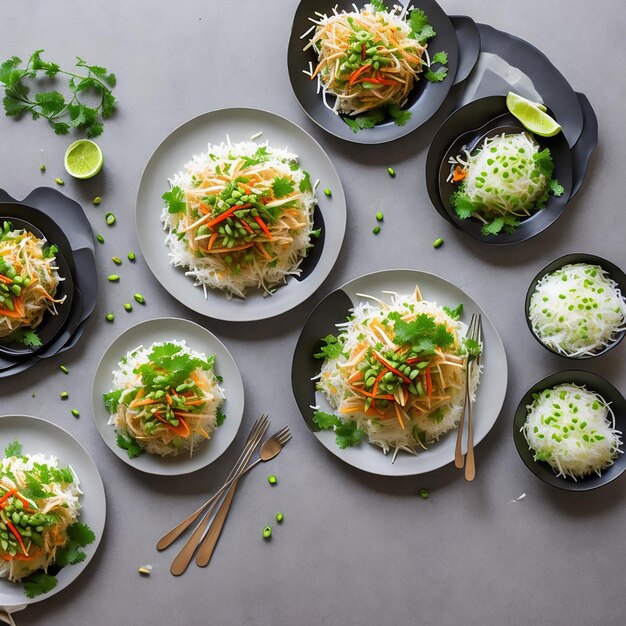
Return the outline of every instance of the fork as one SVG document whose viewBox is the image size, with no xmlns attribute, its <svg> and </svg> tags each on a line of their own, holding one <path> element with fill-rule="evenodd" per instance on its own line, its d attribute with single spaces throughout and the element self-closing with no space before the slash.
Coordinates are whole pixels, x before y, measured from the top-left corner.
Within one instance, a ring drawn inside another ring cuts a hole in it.
<svg viewBox="0 0 626 626">
<path fill-rule="evenodd" d="M 194 530 L 194 531 L 175 558 L 170 568 L 170 572 L 175 576 L 179 576 L 185 572 L 192 558 L 195 551 L 203 537 L 211 518 L 214 509 L 217 504 L 217 500 L 210 507 Z M 260 462 L 272 458 L 278 454 L 283 447 L 279 440 L 286 436 L 290 438 L 289 428 L 285 427 L 265 441 L 261 449 L 260 457 L 254 462 L 243 469 L 239 468 L 236 474 L 225 483 L 220 490 L 221 494 L 229 486 L 254 467 Z M 244 467 L 249 460 L 256 446 L 255 444 L 247 453 L 243 463 Z M 273 453 L 269 455 L 265 455 L 263 450 L 267 448 L 269 443 Z"/>
<path fill-rule="evenodd" d="M 465 478 L 468 482 L 474 480 L 475 476 L 475 464 L 473 438 L 472 413 L 472 400 L 470 396 L 469 384 L 466 388 L 466 394 L 468 410 L 468 445 L 465 463 Z M 476 334 L 476 340 L 480 345 L 482 342 L 482 325 L 481 314 L 478 315 Z M 472 372 L 476 367 L 480 367 L 481 358 L 481 354 L 480 352 L 473 363 Z"/>
<path fill-rule="evenodd" d="M 217 513 L 206 535 L 202 541 L 196 557 L 196 564 L 201 567 L 208 565 L 220 535 L 231 505 L 234 494 L 239 481 L 239 476 L 232 484 Z M 266 461 L 275 457 L 291 438 L 291 434 L 286 426 L 284 429 L 265 442 L 261 449 L 259 459 L 249 466 L 241 473 L 240 477 L 261 461 Z M 267 445 L 276 440 L 278 447 Z"/>
<path fill-rule="evenodd" d="M 455 451 L 455 466 L 460 469 L 464 467 L 464 457 L 462 451 L 462 439 L 466 409 L 468 405 L 470 376 L 470 357 L 468 354 L 465 376 L 465 389 L 463 407 L 458 427 Z M 472 314 L 466 335 L 469 339 L 477 339 L 475 337 L 478 319 L 476 314 Z"/>
<path fill-rule="evenodd" d="M 268 414 L 264 413 L 254 424 L 249 434 L 241 454 L 230 473 L 227 480 L 235 476 L 245 465 L 248 461 L 253 451 L 259 443 L 269 424 Z M 227 487 L 226 482 L 220 489 L 208 500 L 194 512 L 161 537 L 156 545 L 158 550 L 163 550 L 173 543 L 205 510 L 221 496 Z"/>
</svg>

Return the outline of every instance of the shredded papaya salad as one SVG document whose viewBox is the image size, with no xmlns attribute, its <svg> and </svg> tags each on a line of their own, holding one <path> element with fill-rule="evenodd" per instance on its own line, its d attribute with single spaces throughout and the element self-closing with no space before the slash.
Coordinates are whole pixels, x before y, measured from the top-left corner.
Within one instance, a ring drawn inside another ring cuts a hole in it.
<svg viewBox="0 0 626 626">
<path fill-rule="evenodd" d="M 474 217 L 483 222 L 482 232 L 486 235 L 496 235 L 501 232 L 511 233 L 519 226 L 520 221 L 546 205 L 551 191 L 556 197 L 564 194 L 564 189 L 553 176 L 554 165 L 550 150 L 546 148 L 542 150 L 532 135 L 525 133 L 503 134 L 486 138 L 478 148 L 470 153 L 465 147 L 460 155 L 450 158 L 451 169 L 447 181 L 460 185 L 451 198 L 452 205 L 459 219 Z"/>
<path fill-rule="evenodd" d="M 118 364 L 118 369 L 113 372 L 113 389 L 104 395 L 104 402 L 111 415 L 108 423 L 117 430 L 117 445 L 126 450 L 131 459 L 144 451 L 161 456 L 174 456 L 187 451 L 191 457 L 200 442 L 210 439 L 217 426 L 226 418 L 219 410 L 225 396 L 218 377 L 213 373 L 214 357 L 195 352 L 186 346 L 185 340 L 154 343 L 148 348 L 141 346 L 128 353 Z"/>
<path fill-rule="evenodd" d="M 62 549 L 71 541 L 72 526 L 78 518 L 80 506 L 79 499 L 81 492 L 78 478 L 71 467 L 60 467 L 56 457 L 39 454 L 22 454 L 20 445 L 15 441 L 7 449 L 0 463 L 0 576 L 16 583 L 38 570 L 46 571 L 51 564 L 66 565 L 74 561 Z"/>
<path fill-rule="evenodd" d="M 466 367 L 469 354 L 480 353 L 480 344 L 465 338 L 467 327 L 459 319 L 463 306 L 451 310 L 423 300 L 418 287 L 411 295 L 392 294 L 390 304 L 372 296 L 362 295 L 365 300 L 356 306 L 347 321 L 336 326 L 342 330 L 337 336 L 329 335 L 324 340 L 325 344 L 315 358 L 324 358 L 316 388 L 323 393 L 334 410 L 334 415 L 317 410 L 313 419 L 321 429 L 334 428 L 340 448 L 353 445 L 366 435 L 371 443 L 381 447 L 385 453 L 394 449 L 394 458 L 399 450 L 415 453 L 458 425 L 464 403 Z M 469 387 L 473 397 L 480 375 L 479 368 L 475 368 Z"/>
<path fill-rule="evenodd" d="M 15 230 L 10 222 L 5 221 L 0 232 L 0 337 L 10 336 L 32 346 L 40 345 L 40 341 L 34 330 L 40 325 L 46 313 L 57 314 L 56 305 L 62 303 L 65 298 L 55 299 L 57 288 L 61 279 L 55 262 L 56 246 L 46 246 L 46 241 L 25 230 Z"/>
<path fill-rule="evenodd" d="M 299 166 L 297 154 L 251 142 L 210 144 L 208 152 L 198 155 L 170 180 L 171 189 L 163 195 L 166 205 L 162 214 L 172 264 L 186 268 L 187 275 L 206 291 L 207 287 L 224 290 L 229 297 L 236 296 L 244 297 L 248 288 L 262 289 L 268 295 L 290 275 L 300 275 L 299 266 L 311 246 L 311 238 L 319 234 L 312 230 L 315 199 L 309 173 Z"/>
<path fill-rule="evenodd" d="M 335 113 L 353 116 L 383 108 L 402 126 L 410 116 L 409 112 L 400 112 L 424 67 L 428 69 L 426 79 L 438 83 L 448 74 L 444 66 L 435 73 L 429 69 L 433 63 L 447 64 L 447 53 L 441 52 L 430 59 L 427 50 L 427 41 L 436 34 L 422 10 L 396 6 L 390 9 L 381 1 L 367 3 L 360 9 L 353 5 L 354 11 L 338 11 L 335 7 L 329 15 L 318 13 L 309 19 L 314 24 L 302 37 L 311 36 L 303 50 L 313 48 L 319 61 L 315 68 L 311 62 L 308 71 L 303 70 L 312 80 L 317 79 L 325 106 Z M 361 125 L 361 129 L 369 127 L 380 120 L 371 119 L 372 124 Z M 335 97 L 334 102 L 328 103 L 328 94 Z"/>
</svg>

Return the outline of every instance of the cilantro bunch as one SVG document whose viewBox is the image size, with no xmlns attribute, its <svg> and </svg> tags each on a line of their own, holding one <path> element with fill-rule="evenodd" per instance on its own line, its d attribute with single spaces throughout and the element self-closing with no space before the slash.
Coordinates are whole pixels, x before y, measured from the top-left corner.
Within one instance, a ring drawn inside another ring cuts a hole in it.
<svg viewBox="0 0 626 626">
<path fill-rule="evenodd" d="M 35 121 L 41 117 L 48 120 L 57 135 L 65 135 L 73 128 L 85 132 L 87 137 L 92 138 L 100 135 L 103 131 L 102 121 L 112 116 L 116 109 L 116 100 L 111 90 L 116 84 L 116 76 L 103 67 L 89 64 L 81 58 L 77 56 L 76 71 L 63 70 L 57 63 L 45 61 L 40 57 L 44 50 L 39 48 L 30 56 L 25 66 L 19 57 L 14 56 L 0 64 L 0 83 L 4 86 L 5 94 L 2 102 L 7 116 L 16 117 L 29 113 Z M 70 93 L 67 97 L 57 90 L 39 91 L 32 96 L 30 84 L 57 79 L 61 77 L 68 77 L 68 89 Z M 90 106 L 83 98 L 87 95 L 94 95 L 100 101 L 94 106 Z"/>
</svg>

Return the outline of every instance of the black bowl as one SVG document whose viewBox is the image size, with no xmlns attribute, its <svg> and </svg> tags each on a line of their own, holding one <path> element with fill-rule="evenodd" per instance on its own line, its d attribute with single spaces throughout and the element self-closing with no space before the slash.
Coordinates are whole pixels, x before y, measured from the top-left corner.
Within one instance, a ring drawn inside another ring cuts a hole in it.
<svg viewBox="0 0 626 626">
<path fill-rule="evenodd" d="M 573 360 L 582 360 L 596 357 L 605 354 L 617 346 L 622 340 L 626 334 L 626 330 L 616 333 L 612 342 L 603 349 L 591 355 L 571 356 L 560 353 L 544 343 L 535 332 L 530 321 L 529 311 L 531 298 L 539 281 L 546 275 L 556 271 L 569 264 L 584 263 L 598 265 L 608 272 L 610 278 L 616 282 L 623 296 L 626 296 L 626 274 L 617 266 L 604 258 L 594 255 L 582 253 L 572 253 L 558 258 L 547 265 L 534 277 L 528 289 L 525 300 L 525 316 L 528 327 L 534 338 L 545 348 L 554 354 Z"/>
<path fill-rule="evenodd" d="M 591 475 L 576 481 L 569 477 L 558 477 L 548 463 L 534 460 L 534 453 L 529 447 L 521 429 L 526 420 L 527 414 L 526 406 L 531 404 L 533 400 L 532 395 L 560 384 L 570 383 L 585 387 L 590 391 L 598 393 L 610 404 L 615 416 L 615 428 L 623 433 L 626 429 L 626 401 L 619 391 L 605 379 L 598 375 L 590 372 L 578 370 L 569 370 L 555 373 L 541 380 L 528 390 L 521 400 L 516 411 L 513 422 L 513 435 L 516 448 L 521 458 L 531 472 L 546 483 L 563 490 L 578 492 L 593 490 L 609 483 L 617 478 L 626 470 L 626 454 L 619 454 L 612 465 L 602 471 L 602 476 Z M 625 446 L 622 442 L 621 450 Z"/>
<path fill-rule="evenodd" d="M 45 350 L 62 332 L 70 315 L 74 292 L 74 280 L 68 263 L 60 250 L 54 255 L 59 275 L 63 279 L 58 285 L 55 298 L 60 299 L 65 297 L 65 301 L 57 306 L 57 316 L 46 313 L 40 325 L 35 329 L 41 341 L 41 345 L 36 348 L 32 348 L 16 341 L 9 336 L 0 339 L 0 354 L 10 358 L 27 358 L 38 352 Z M 6 221 L 10 222 L 15 230 L 23 229 L 32 232 L 36 237 L 46 240 L 48 245 L 57 244 L 32 223 L 12 215 L 2 215 L 4 209 L 12 209 L 4 205 L 0 205 L 0 225 Z"/>
<path fill-rule="evenodd" d="M 426 164 L 426 185 L 432 203 L 441 216 L 476 240 L 491 245 L 507 245 L 524 241 L 542 232 L 558 219 L 566 207 L 572 187 L 572 161 L 571 150 L 563 133 L 549 138 L 534 136 L 541 149 L 549 148 L 553 157 L 555 168 L 554 176 L 565 187 L 565 192 L 559 197 L 551 195 L 545 207 L 523 220 L 513 233 L 501 233 L 497 235 L 483 235 L 481 231 L 482 223 L 475 218 L 459 219 L 450 203 L 450 197 L 457 187 L 452 183 L 446 182 L 450 169 L 447 158 L 458 155 L 464 145 L 478 145 L 478 140 L 504 128 L 508 132 L 528 132 L 516 118 L 508 112 L 505 96 L 491 96 L 471 102 L 460 108 L 447 118 L 437 131 L 429 149 Z"/>
<path fill-rule="evenodd" d="M 302 51 L 308 38 L 300 38 L 312 25 L 308 18 L 314 16 L 316 12 L 329 14 L 335 6 L 339 12 L 343 9 L 353 10 L 352 2 L 345 0 L 302 0 L 295 13 L 288 48 L 288 69 L 291 85 L 295 95 L 305 112 L 315 123 L 328 132 L 338 137 L 355 143 L 372 144 L 384 143 L 401 137 L 415 130 L 433 116 L 444 102 L 454 82 L 457 71 L 459 52 L 457 36 L 451 21 L 440 6 L 433 0 L 418 0 L 411 5 L 424 10 L 437 34 L 428 44 L 428 51 L 431 56 L 440 51 L 446 51 L 448 55 L 448 76 L 441 83 L 431 83 L 421 76 L 411 93 L 409 100 L 403 109 L 411 111 L 412 116 L 404 126 L 396 126 L 390 119 L 372 128 L 354 133 L 341 117 L 332 112 L 324 105 L 321 95 L 316 93 L 316 83 L 302 72 L 308 68 L 310 62 L 317 66 L 317 58 L 313 50 Z"/>
</svg>

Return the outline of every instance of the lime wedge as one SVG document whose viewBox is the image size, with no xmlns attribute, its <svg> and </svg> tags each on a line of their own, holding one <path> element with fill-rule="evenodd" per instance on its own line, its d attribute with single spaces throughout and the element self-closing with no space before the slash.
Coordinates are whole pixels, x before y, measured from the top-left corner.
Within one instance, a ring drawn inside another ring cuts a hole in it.
<svg viewBox="0 0 626 626">
<path fill-rule="evenodd" d="M 512 92 L 508 92 L 506 99 L 507 109 L 520 121 L 525 128 L 537 135 L 545 137 L 551 137 L 557 134 L 561 131 L 561 126 L 550 116 L 546 112 L 546 107 L 540 103 L 533 102 Z"/>
<path fill-rule="evenodd" d="M 66 151 L 64 161 L 66 171 L 72 176 L 79 179 L 88 179 L 96 175 L 101 169 L 104 161 L 102 152 L 100 148 L 95 142 L 85 139 L 81 139 L 71 144 Z"/>
</svg>

